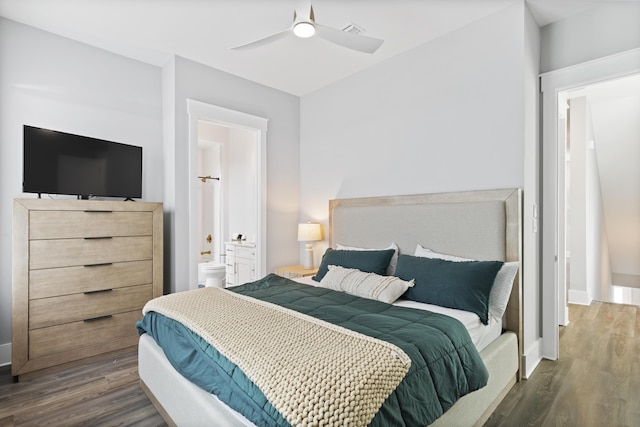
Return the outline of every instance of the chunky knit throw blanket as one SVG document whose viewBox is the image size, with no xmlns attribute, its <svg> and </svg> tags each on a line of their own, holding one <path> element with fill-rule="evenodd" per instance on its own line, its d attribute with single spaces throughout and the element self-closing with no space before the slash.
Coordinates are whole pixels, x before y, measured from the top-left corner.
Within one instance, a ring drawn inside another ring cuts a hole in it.
<svg viewBox="0 0 640 427">
<path fill-rule="evenodd" d="M 196 290 L 168 295 L 148 301 L 142 313 L 154 311 L 180 322 L 202 337 L 238 367 L 260 388 L 271 403 L 291 425 L 298 426 L 367 426 L 384 401 L 406 375 L 411 363 L 409 357 L 397 346 L 276 305 L 218 288 L 204 288 Z"/>
</svg>

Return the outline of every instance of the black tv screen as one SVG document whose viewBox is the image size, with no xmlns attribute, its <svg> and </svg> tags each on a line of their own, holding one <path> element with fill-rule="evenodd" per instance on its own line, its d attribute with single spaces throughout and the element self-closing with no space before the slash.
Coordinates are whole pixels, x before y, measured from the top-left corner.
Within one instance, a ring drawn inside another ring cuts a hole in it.
<svg viewBox="0 0 640 427">
<path fill-rule="evenodd" d="M 108 141 L 24 125 L 24 147 L 23 192 L 34 193 L 75 195 L 84 198 L 95 196 L 135 198 L 142 198 L 142 147 Z"/>
</svg>

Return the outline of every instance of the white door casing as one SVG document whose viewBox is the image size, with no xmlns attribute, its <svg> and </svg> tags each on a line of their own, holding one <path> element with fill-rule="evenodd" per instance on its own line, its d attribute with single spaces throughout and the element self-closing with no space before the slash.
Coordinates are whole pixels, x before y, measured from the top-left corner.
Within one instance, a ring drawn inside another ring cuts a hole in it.
<svg viewBox="0 0 640 427">
<path fill-rule="evenodd" d="M 255 216 L 258 220 L 256 226 L 256 260 L 255 271 L 256 277 L 264 277 L 266 270 L 266 253 L 267 231 L 266 227 L 267 195 L 267 165 L 266 160 L 268 119 L 187 98 L 187 112 L 189 116 L 189 163 L 188 172 L 190 178 L 195 178 L 197 174 L 198 136 L 198 121 L 202 120 L 233 128 L 241 128 L 250 130 L 256 133 L 256 196 L 256 207 L 257 211 Z M 197 232 L 198 192 L 197 179 L 190 179 L 191 184 L 189 188 L 189 285 L 190 289 L 197 287 L 198 277 L 199 241 L 196 236 Z"/>
<path fill-rule="evenodd" d="M 542 228 L 542 314 L 542 357 L 553 360 L 559 357 L 559 296 L 560 288 L 564 289 L 564 283 L 559 287 L 559 278 L 558 261 L 560 236 L 565 235 L 564 186 L 564 175 L 565 171 L 564 158 L 564 144 L 558 142 L 559 126 L 558 95 L 564 91 L 591 84 L 635 74 L 640 72 L 640 49 L 633 49 L 628 51 L 543 74 L 541 76 L 541 89 L 543 93 L 542 134 L 543 155 L 541 168 L 543 203 L 542 216 L 544 220 Z M 564 262 L 560 264 L 564 269 Z"/>
</svg>

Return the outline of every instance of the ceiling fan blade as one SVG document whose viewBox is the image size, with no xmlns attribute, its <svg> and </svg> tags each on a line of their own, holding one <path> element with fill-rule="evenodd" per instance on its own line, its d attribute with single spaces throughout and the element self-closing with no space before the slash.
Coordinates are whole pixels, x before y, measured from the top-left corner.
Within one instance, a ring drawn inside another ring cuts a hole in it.
<svg viewBox="0 0 640 427">
<path fill-rule="evenodd" d="M 315 23 L 316 31 L 316 35 L 324 39 L 344 47 L 366 53 L 373 54 L 382 44 L 384 40 L 358 34 L 354 34 L 329 27 L 323 26 Z"/>
<path fill-rule="evenodd" d="M 241 45 L 230 48 L 236 50 L 240 50 L 251 49 L 263 46 L 283 38 L 290 34 L 291 30 L 289 27 L 289 29 L 276 33 L 258 40 Z"/>
</svg>

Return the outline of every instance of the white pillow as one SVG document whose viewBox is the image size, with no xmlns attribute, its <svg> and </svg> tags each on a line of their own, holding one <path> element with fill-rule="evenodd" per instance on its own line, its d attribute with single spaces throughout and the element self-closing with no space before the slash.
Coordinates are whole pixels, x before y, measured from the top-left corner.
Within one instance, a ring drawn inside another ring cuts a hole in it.
<svg viewBox="0 0 640 427">
<path fill-rule="evenodd" d="M 357 296 L 380 301 L 391 304 L 404 294 L 408 288 L 414 286 L 414 281 L 405 281 L 393 276 L 381 276 L 374 273 L 368 273 L 355 269 L 351 269 L 333 265 L 328 265 L 328 271 L 320 282 L 319 286 Z"/>
<path fill-rule="evenodd" d="M 501 319 L 506 309 L 515 277 L 519 267 L 519 262 L 505 262 L 497 274 L 489 297 L 489 312 L 497 319 Z M 418 257 L 435 258 L 451 261 L 473 261 L 475 260 L 435 252 L 418 244 L 414 256 Z"/>
<path fill-rule="evenodd" d="M 387 275 L 392 275 L 395 271 L 398 259 L 399 249 L 396 243 L 391 243 L 388 247 L 384 248 L 366 248 L 354 247 L 337 244 L 336 250 L 353 250 L 364 251 L 383 250 L 394 249 L 394 253 L 391 259 L 387 269 Z"/>
</svg>

